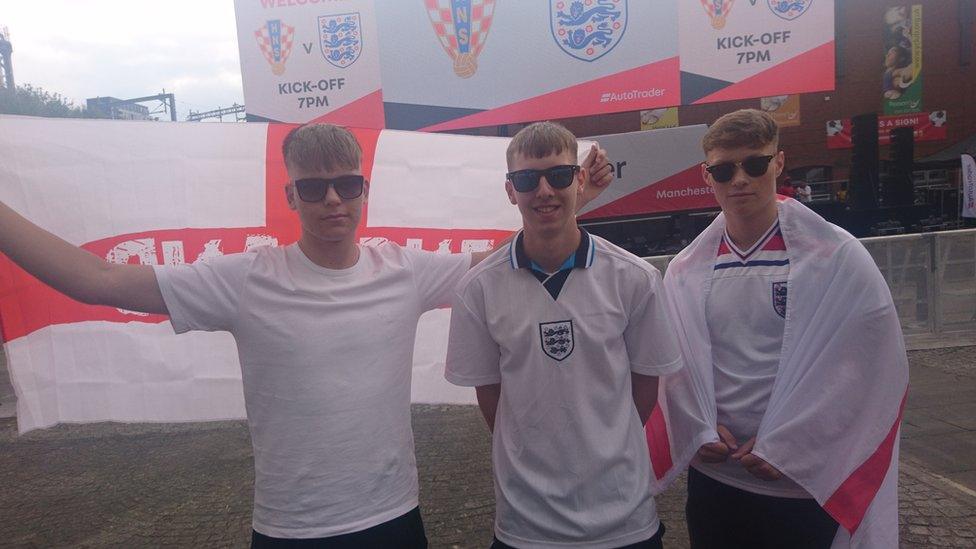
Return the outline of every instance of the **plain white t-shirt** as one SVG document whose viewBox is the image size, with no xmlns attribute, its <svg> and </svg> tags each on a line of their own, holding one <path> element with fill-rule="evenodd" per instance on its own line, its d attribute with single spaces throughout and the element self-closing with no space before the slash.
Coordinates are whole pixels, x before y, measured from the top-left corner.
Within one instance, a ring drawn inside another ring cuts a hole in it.
<svg viewBox="0 0 976 549">
<path fill-rule="evenodd" d="M 297 245 L 258 248 L 255 252 L 217 257 L 191 265 L 156 267 L 155 272 L 175 331 L 231 331 L 237 344 L 255 463 L 254 530 L 271 537 L 318 538 L 359 531 L 395 518 L 418 506 L 418 484 L 409 406 L 413 348 L 418 319 L 423 312 L 448 303 L 454 287 L 470 266 L 470 254 L 443 255 L 402 248 L 390 242 L 376 247 L 362 247 L 357 265 L 343 270 L 326 269 L 311 262 Z"/>
<path fill-rule="evenodd" d="M 499 540 L 516 547 L 618 547 L 649 539 L 660 524 L 650 489 L 650 462 L 645 434 L 632 397 L 631 372 L 655 377 L 677 371 L 683 364 L 663 298 L 660 273 L 646 262 L 597 237 L 589 236 L 593 249 L 576 257 L 589 257 L 585 267 L 573 268 L 555 300 L 530 270 L 518 267 L 514 254 L 495 253 L 469 272 L 461 282 L 453 307 L 446 370 L 447 381 L 464 387 L 501 383 L 492 444 L 496 500 L 495 534 Z"/>
</svg>

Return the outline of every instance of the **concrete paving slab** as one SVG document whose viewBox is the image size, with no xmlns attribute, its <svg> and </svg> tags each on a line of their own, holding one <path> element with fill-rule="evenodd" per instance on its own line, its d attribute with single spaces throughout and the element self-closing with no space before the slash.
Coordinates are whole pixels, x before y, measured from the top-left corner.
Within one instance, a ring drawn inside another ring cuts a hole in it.
<svg viewBox="0 0 976 549">
<path fill-rule="evenodd" d="M 949 405 L 963 405 L 976 401 L 976 388 L 971 384 L 963 385 L 943 383 L 945 384 L 921 385 L 917 387 L 912 384 L 906 408 L 924 408 Z"/>
<path fill-rule="evenodd" d="M 921 436 L 902 440 L 901 444 L 902 452 L 913 458 L 924 465 L 927 470 L 940 475 L 976 470 L 976 432 L 961 432 L 941 435 Z M 976 484 L 969 487 L 976 490 Z"/>
<path fill-rule="evenodd" d="M 906 409 L 904 413 L 901 434 L 903 439 L 916 437 L 948 434 L 962 432 L 963 430 L 957 425 L 944 421 L 938 417 L 928 413 L 929 408 L 919 408 L 915 409 Z"/>
<path fill-rule="evenodd" d="M 976 469 L 972 470 L 968 470 L 960 472 L 950 473 L 945 474 L 946 478 L 950 479 L 973 492 L 971 495 L 976 496 Z"/>
<path fill-rule="evenodd" d="M 920 411 L 944 422 L 965 430 L 971 431 L 976 430 L 976 400 L 946 406 L 942 405 L 922 408 Z"/>
</svg>

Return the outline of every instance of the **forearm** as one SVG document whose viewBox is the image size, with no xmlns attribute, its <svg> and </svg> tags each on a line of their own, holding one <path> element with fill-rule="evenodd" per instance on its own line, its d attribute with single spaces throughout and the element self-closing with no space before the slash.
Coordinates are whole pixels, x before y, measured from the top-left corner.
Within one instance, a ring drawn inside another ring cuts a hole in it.
<svg viewBox="0 0 976 549">
<path fill-rule="evenodd" d="M 500 398 L 501 384 L 493 384 L 476 387 L 476 394 L 479 407 L 491 433 L 494 429 L 495 419 L 498 403 Z"/>
<path fill-rule="evenodd" d="M 632 373 L 632 396 L 640 418 L 642 425 L 646 424 L 656 404 L 658 388 L 658 378 L 656 377 Z"/>
<path fill-rule="evenodd" d="M 111 264 L 88 252 L 35 225 L 0 201 L 0 251 L 25 270 L 49 286 L 83 303 L 111 305 L 149 312 L 164 312 L 161 295 L 150 267 Z"/>
<path fill-rule="evenodd" d="M 514 237 L 514 233 L 497 244 L 490 250 L 472 253 L 471 267 L 475 266 L 485 259 L 496 250 L 509 244 Z"/>
</svg>

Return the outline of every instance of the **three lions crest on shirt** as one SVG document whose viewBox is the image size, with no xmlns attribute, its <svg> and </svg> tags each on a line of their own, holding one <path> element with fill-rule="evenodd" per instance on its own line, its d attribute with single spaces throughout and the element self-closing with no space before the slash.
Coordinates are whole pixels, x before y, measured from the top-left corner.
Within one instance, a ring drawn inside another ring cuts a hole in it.
<svg viewBox="0 0 976 549">
<path fill-rule="evenodd" d="M 574 348 L 574 339 L 573 324 L 572 320 L 566 320 L 539 324 L 540 337 L 542 348 L 546 355 L 558 361 L 562 361 L 570 355 Z"/>
<path fill-rule="evenodd" d="M 787 282 L 774 282 L 772 285 L 772 298 L 774 310 L 780 317 L 785 318 L 787 299 Z"/>
</svg>

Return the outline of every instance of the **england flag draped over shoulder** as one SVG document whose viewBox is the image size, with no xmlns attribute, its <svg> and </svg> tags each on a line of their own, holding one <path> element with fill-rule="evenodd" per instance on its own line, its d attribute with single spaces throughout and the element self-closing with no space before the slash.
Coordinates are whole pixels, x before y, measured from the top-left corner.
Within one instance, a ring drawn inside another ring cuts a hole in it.
<svg viewBox="0 0 976 549">
<path fill-rule="evenodd" d="M 833 546 L 874 548 L 898 546 L 898 437 L 901 415 L 907 394 L 908 366 L 900 324 L 888 287 L 865 248 L 848 233 L 823 221 L 817 214 L 790 198 L 778 203 L 780 224 L 790 261 L 789 288 L 780 365 L 767 409 L 759 428 L 753 453 L 774 466 L 810 493 L 840 525 Z M 659 405 L 646 428 L 658 490 L 662 489 L 687 467 L 700 445 L 718 440 L 710 339 L 705 314 L 715 254 L 725 229 L 725 218 L 721 214 L 694 242 L 671 261 L 664 281 L 687 367 L 661 383 Z"/>
</svg>

